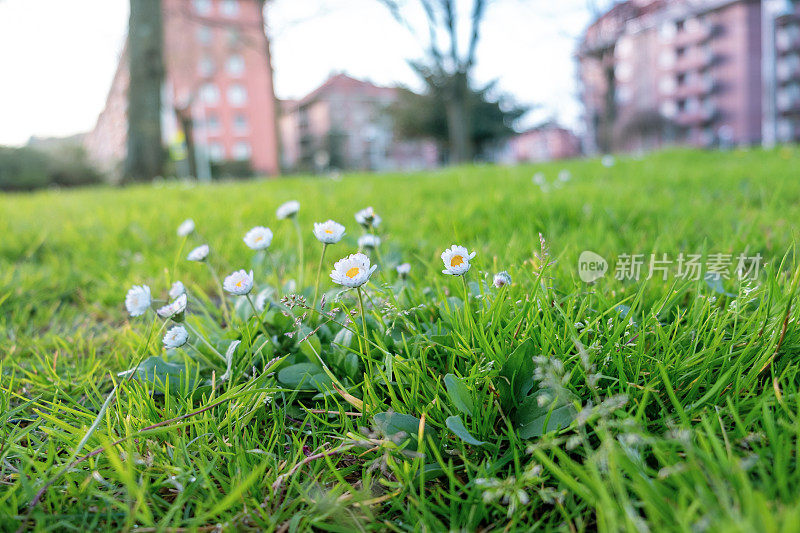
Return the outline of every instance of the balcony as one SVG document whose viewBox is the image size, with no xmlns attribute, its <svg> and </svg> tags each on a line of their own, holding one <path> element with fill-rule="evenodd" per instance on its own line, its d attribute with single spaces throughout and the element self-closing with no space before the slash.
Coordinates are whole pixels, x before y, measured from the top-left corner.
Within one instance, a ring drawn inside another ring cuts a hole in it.
<svg viewBox="0 0 800 533">
<path fill-rule="evenodd" d="M 715 35 L 716 29 L 715 25 L 708 23 L 699 23 L 697 26 L 691 29 L 685 29 L 676 33 L 672 40 L 673 47 L 682 47 L 696 45 L 705 43 Z"/>
<path fill-rule="evenodd" d="M 702 98 L 713 93 L 716 88 L 716 83 L 710 79 L 694 79 L 677 86 L 673 92 L 673 96 L 677 99 L 685 99 L 694 97 L 698 98 Z"/>
<path fill-rule="evenodd" d="M 693 50 L 679 57 L 677 57 L 673 66 L 672 70 L 676 72 L 683 72 L 702 71 L 713 65 L 716 58 L 714 53 L 710 51 L 700 50 Z"/>
<path fill-rule="evenodd" d="M 701 126 L 709 123 L 716 119 L 718 112 L 716 106 L 709 106 L 705 108 L 699 108 L 691 110 L 687 110 L 679 111 L 675 117 L 675 121 L 678 125 L 686 127 Z"/>
</svg>

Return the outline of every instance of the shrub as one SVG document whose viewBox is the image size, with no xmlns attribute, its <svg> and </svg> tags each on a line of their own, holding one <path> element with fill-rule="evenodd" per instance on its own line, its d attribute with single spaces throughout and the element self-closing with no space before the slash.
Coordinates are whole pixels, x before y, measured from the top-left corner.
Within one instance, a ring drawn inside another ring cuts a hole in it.
<svg viewBox="0 0 800 533">
<path fill-rule="evenodd" d="M 89 162 L 84 149 L 79 146 L 66 146 L 46 152 L 30 147 L 17 148 L 0 146 L 0 190 L 15 191 L 25 191 L 52 186 L 63 186 L 67 187 L 100 183 L 104 176 Z"/>
</svg>

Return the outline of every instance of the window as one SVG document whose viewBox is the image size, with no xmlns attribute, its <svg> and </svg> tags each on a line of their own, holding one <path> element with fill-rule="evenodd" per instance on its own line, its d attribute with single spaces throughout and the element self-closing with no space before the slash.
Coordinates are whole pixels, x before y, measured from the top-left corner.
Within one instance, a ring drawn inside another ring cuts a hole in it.
<svg viewBox="0 0 800 533">
<path fill-rule="evenodd" d="M 238 47 L 241 43 L 241 34 L 239 30 L 235 28 L 229 28 L 227 34 L 228 45 L 231 47 Z"/>
<path fill-rule="evenodd" d="M 681 47 L 676 49 L 676 56 L 679 58 L 684 57 L 686 53 L 686 49 L 685 47 Z"/>
<path fill-rule="evenodd" d="M 210 114 L 207 116 L 206 123 L 207 129 L 209 133 L 214 133 L 219 132 L 220 128 L 220 122 L 218 116 L 215 114 Z"/>
<path fill-rule="evenodd" d="M 210 56 L 203 56 L 200 60 L 198 67 L 199 72 L 202 77 L 209 77 L 213 75 L 214 71 L 214 62 Z"/>
<path fill-rule="evenodd" d="M 229 57 L 226 64 L 226 68 L 228 73 L 232 76 L 236 77 L 240 77 L 243 73 L 245 69 L 245 64 L 243 56 L 239 54 L 234 54 Z"/>
<path fill-rule="evenodd" d="M 200 96 L 202 101 L 208 104 L 216 104 L 219 100 L 219 96 L 220 96 L 218 88 L 212 83 L 206 83 L 201 87 L 200 92 Z"/>
<path fill-rule="evenodd" d="M 237 84 L 229 87 L 227 93 L 227 99 L 230 104 L 234 106 L 242 106 L 246 103 L 247 99 L 247 92 L 245 87 L 241 85 Z"/>
<path fill-rule="evenodd" d="M 225 152 L 224 148 L 221 144 L 216 142 L 209 143 L 208 149 L 209 157 L 212 161 L 217 162 L 222 161 L 225 157 Z"/>
<path fill-rule="evenodd" d="M 194 0 L 193 2 L 195 11 L 202 15 L 207 15 L 211 13 L 212 8 L 212 4 L 211 0 Z"/>
<path fill-rule="evenodd" d="M 234 118 L 234 130 L 239 133 L 247 132 L 248 128 L 247 118 L 242 114 L 237 114 Z"/>
<path fill-rule="evenodd" d="M 211 28 L 207 26 L 203 25 L 198 28 L 197 33 L 197 38 L 200 43 L 206 45 L 211 43 L 213 36 Z"/>
<path fill-rule="evenodd" d="M 684 73 L 680 73 L 682 74 L 678 74 L 676 80 L 677 86 L 682 86 L 686 83 L 687 79 L 687 75 Z"/>
<path fill-rule="evenodd" d="M 682 20 L 676 22 L 676 30 L 679 32 L 684 30 L 685 22 Z"/>
<path fill-rule="evenodd" d="M 223 0 L 221 7 L 222 14 L 226 16 L 232 17 L 237 15 L 239 10 L 239 5 L 238 0 Z"/>
<path fill-rule="evenodd" d="M 234 145 L 233 150 L 233 158 L 240 161 L 249 159 L 251 155 L 251 150 L 250 146 L 247 142 L 243 141 L 239 141 Z"/>
</svg>

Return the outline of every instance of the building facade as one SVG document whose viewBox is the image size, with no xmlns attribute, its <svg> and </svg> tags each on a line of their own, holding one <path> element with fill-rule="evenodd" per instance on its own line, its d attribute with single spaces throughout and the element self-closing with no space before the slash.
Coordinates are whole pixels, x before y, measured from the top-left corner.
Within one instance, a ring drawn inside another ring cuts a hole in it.
<svg viewBox="0 0 800 533">
<path fill-rule="evenodd" d="M 546 123 L 540 126 L 528 130 L 511 137 L 507 142 L 507 150 L 501 160 L 508 163 L 543 162 L 574 158 L 581 155 L 581 141 L 573 132 L 554 123 Z"/>
<path fill-rule="evenodd" d="M 403 141 L 396 139 L 388 110 L 399 96 L 397 88 L 383 87 L 342 74 L 336 74 L 311 93 L 299 100 L 282 102 L 280 124 L 282 156 L 281 161 L 283 168 L 290 171 L 319 171 L 331 169 L 368 170 L 380 171 L 395 170 L 410 170 L 435 167 L 438 162 L 438 153 L 434 143 L 425 141 Z"/>
<path fill-rule="evenodd" d="M 587 29 L 577 53 L 587 135 L 585 145 L 588 152 L 648 149 L 670 144 L 701 146 L 752 145 L 771 138 L 765 131 L 771 119 L 782 131 L 784 140 L 797 139 L 786 133 L 794 130 L 795 118 L 782 116 L 783 123 L 773 118 L 769 102 L 774 99 L 779 113 L 782 105 L 791 114 L 792 79 L 800 72 L 800 39 L 795 40 L 790 30 L 797 18 L 797 6 L 785 1 L 737 0 L 629 0 L 615 5 Z M 785 82 L 775 82 L 777 73 L 782 74 Z"/>
<path fill-rule="evenodd" d="M 162 121 L 164 141 L 180 172 L 208 179 L 214 166 L 229 162 L 247 163 L 257 173 L 272 175 L 279 173 L 277 120 L 268 40 L 265 33 L 261 0 L 163 0 L 165 82 L 162 94 Z M 92 158 L 107 170 L 113 170 L 125 156 L 127 127 L 126 112 L 129 75 L 124 49 L 105 107 L 94 129 L 87 137 L 86 146 Z"/>
</svg>

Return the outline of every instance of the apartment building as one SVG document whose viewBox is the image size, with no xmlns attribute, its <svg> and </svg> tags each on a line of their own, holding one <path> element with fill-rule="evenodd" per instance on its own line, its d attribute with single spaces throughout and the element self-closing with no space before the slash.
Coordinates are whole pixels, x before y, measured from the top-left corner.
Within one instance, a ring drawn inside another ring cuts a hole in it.
<svg viewBox="0 0 800 533">
<path fill-rule="evenodd" d="M 186 173 L 190 169 L 200 178 L 211 178 L 211 168 L 225 162 L 247 163 L 257 173 L 272 175 L 279 173 L 276 111 L 268 42 L 264 29 L 262 2 L 258 0 L 163 0 L 164 57 L 166 72 L 162 103 L 163 140 L 178 165 Z M 106 103 L 93 131 L 87 135 L 86 146 L 90 156 L 106 170 L 114 173 L 125 156 L 127 132 L 127 90 L 129 79 L 127 55 L 124 50 Z"/>
<path fill-rule="evenodd" d="M 793 103 L 800 100 L 800 86 L 796 83 L 800 68 L 800 27 L 797 23 L 798 9 L 792 2 L 749 0 L 628 0 L 617 4 L 588 27 L 577 53 L 586 127 L 585 147 L 588 152 L 648 149 L 674 143 L 701 146 L 751 145 L 767 140 L 796 140 L 797 114 Z M 771 127 L 782 135 L 764 133 Z"/>
<path fill-rule="evenodd" d="M 428 141 L 407 141 L 397 139 L 393 131 L 393 123 L 388 109 L 399 97 L 398 88 L 382 87 L 367 81 L 357 79 L 342 73 L 333 75 L 319 87 L 301 99 L 281 102 L 280 128 L 282 153 L 281 162 L 284 170 L 320 170 L 335 169 L 372 170 L 378 171 L 432 168 L 438 164 L 438 152 L 434 142 Z"/>
</svg>

